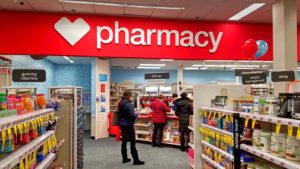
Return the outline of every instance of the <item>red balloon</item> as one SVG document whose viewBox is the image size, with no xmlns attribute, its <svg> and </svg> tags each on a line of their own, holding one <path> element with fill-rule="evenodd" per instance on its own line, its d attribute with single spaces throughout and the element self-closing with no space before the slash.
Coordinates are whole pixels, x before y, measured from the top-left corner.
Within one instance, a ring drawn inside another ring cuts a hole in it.
<svg viewBox="0 0 300 169">
<path fill-rule="evenodd" d="M 254 39 L 250 39 L 248 40 L 244 43 L 242 48 L 244 53 L 245 53 L 247 57 L 251 58 L 252 56 L 253 58 L 256 52 L 257 52 L 258 48 L 256 41 Z"/>
</svg>

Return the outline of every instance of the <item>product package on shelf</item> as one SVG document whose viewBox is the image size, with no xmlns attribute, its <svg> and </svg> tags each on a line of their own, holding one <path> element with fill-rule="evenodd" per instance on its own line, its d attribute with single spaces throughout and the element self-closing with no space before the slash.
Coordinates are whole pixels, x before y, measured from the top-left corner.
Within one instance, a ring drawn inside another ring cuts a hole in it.
<svg viewBox="0 0 300 169">
<path fill-rule="evenodd" d="M 175 119 L 167 119 L 167 121 L 166 125 L 164 129 L 163 138 L 163 142 L 174 144 L 176 145 L 177 144 L 179 145 L 180 144 L 180 140 L 179 125 L 179 121 Z"/>
</svg>

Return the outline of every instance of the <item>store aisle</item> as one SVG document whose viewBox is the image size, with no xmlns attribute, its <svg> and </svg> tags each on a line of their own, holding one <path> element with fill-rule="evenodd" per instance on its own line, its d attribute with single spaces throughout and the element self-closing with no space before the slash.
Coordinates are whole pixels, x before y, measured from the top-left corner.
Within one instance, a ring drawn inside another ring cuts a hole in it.
<svg viewBox="0 0 300 169">
<path fill-rule="evenodd" d="M 122 164 L 121 160 L 120 149 L 120 143 L 115 142 L 115 138 L 111 138 L 98 140 L 93 140 L 86 137 L 84 143 L 84 149 L 85 153 L 84 160 L 85 169 L 121 169 L 119 168 L 126 169 L 188 169 L 187 160 L 187 154 L 180 151 L 179 149 L 166 147 L 162 148 L 154 148 L 149 144 L 145 144 L 137 143 L 137 148 L 139 152 L 141 160 L 145 160 L 146 165 L 142 166 L 133 166 L 132 163 Z"/>
</svg>

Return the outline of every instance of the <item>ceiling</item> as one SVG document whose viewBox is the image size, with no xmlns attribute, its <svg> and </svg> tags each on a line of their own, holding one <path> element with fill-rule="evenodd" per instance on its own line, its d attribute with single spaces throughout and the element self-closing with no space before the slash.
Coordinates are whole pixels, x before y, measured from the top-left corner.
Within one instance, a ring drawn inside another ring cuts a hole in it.
<svg viewBox="0 0 300 169">
<path fill-rule="evenodd" d="M 135 69 L 141 64 L 166 64 L 166 66 L 162 67 L 162 70 L 177 70 L 179 66 L 183 65 L 185 68 L 188 67 L 192 67 L 192 65 L 202 65 L 203 61 L 197 60 L 192 61 L 190 60 L 175 60 L 171 62 L 163 61 L 158 60 L 160 59 L 130 59 L 117 58 L 113 59 L 110 59 L 111 67 L 113 69 Z M 74 63 L 71 63 L 64 58 L 60 56 L 48 56 L 47 60 L 55 64 L 91 64 L 92 60 L 92 58 L 88 57 L 69 57 L 70 59 L 74 61 Z M 236 65 L 236 61 L 204 61 L 205 65 Z M 244 62 L 240 62 L 237 64 L 242 65 L 247 65 L 251 64 L 260 65 L 265 65 L 269 66 L 266 68 L 272 69 L 272 63 L 268 62 L 250 63 Z M 208 68 L 211 70 L 224 70 L 224 69 L 225 67 L 218 67 Z M 225 70 L 227 70 L 230 68 L 226 68 Z"/>
<path fill-rule="evenodd" d="M 42 12 L 64 12 L 83 13 L 99 15 L 107 15 L 130 16 L 142 17 L 157 18 L 179 19 L 198 20 L 221 21 L 227 21 L 232 16 L 247 7 L 254 2 L 265 2 L 267 4 L 254 12 L 245 17 L 240 21 L 244 22 L 267 23 L 272 23 L 272 4 L 278 0 L 88 0 L 90 1 L 105 2 L 122 3 L 142 5 L 168 6 L 185 7 L 185 10 L 173 10 L 151 9 L 144 9 L 128 7 L 117 7 L 93 5 L 80 4 L 62 3 L 57 0 L 20 0 L 25 2 L 23 6 L 13 2 L 19 0 L 0 0 L 0 9 L 9 10 L 18 10 Z M 300 10 L 298 10 L 298 16 L 300 16 Z M 298 5 L 300 8 L 300 3 L 298 0 Z"/>
</svg>

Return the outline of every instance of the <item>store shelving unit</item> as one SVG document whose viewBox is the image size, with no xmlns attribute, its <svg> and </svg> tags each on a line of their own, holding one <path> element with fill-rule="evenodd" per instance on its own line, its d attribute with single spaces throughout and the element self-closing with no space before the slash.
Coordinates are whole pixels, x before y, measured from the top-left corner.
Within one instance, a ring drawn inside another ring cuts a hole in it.
<svg viewBox="0 0 300 169">
<path fill-rule="evenodd" d="M 250 86 L 241 85 L 233 84 L 221 84 L 223 85 L 215 84 L 204 84 L 195 86 L 193 91 L 194 95 L 194 121 L 193 125 L 195 129 L 194 136 L 194 145 L 195 149 L 194 153 L 195 169 L 202 169 L 205 163 L 209 163 L 216 168 L 221 169 L 225 168 L 208 156 L 207 157 L 207 152 L 204 152 L 204 148 L 208 148 L 217 153 L 228 160 L 224 160 L 229 162 L 233 160 L 233 165 L 232 169 L 240 168 L 240 144 L 241 119 L 238 113 L 231 111 L 224 110 L 224 107 L 213 108 L 209 107 L 216 96 L 225 96 L 228 98 L 239 98 L 248 94 Z M 232 127 L 233 131 L 231 132 L 214 127 L 217 124 L 211 123 L 204 124 L 203 114 L 204 110 L 214 112 L 210 114 L 213 117 L 217 117 L 219 116 L 214 116 L 215 112 L 225 116 L 225 115 L 229 115 L 233 118 L 229 121 L 233 122 Z M 233 141 L 232 145 L 233 151 L 231 150 L 232 153 L 225 151 L 214 144 L 207 142 L 207 137 L 200 133 L 199 128 L 204 129 L 222 135 L 232 139 Z M 228 166 L 227 164 L 224 165 Z"/>
<path fill-rule="evenodd" d="M 53 153 L 49 153 L 44 160 L 35 167 L 35 169 L 47 169 L 55 159 L 56 157 L 57 156 Z"/>
<path fill-rule="evenodd" d="M 241 149 L 259 157 L 260 157 L 266 160 L 276 164 L 285 168 L 292 169 L 300 169 L 300 162 L 297 162 L 285 159 L 286 158 L 281 158 L 277 156 L 273 155 L 269 153 L 264 152 L 255 148 L 252 148 L 254 147 L 248 145 L 242 144 L 241 147 Z"/>
<path fill-rule="evenodd" d="M 5 87 L 1 87 L 5 90 L 6 94 L 6 95 L 20 93 L 30 93 L 34 95 L 37 93 L 37 87 L 29 86 L 3 86 Z"/>
<path fill-rule="evenodd" d="M 0 169 L 10 169 L 19 164 L 20 160 L 23 159 L 35 150 L 36 150 L 44 144 L 50 137 L 54 136 L 55 132 L 53 131 L 48 131 L 48 132 L 32 141 L 29 143 L 23 146 L 2 159 L 1 158 L 0 165 Z"/>
<path fill-rule="evenodd" d="M 76 164 L 83 164 L 83 150 L 83 146 L 78 144 L 83 144 L 83 142 L 79 143 L 77 139 L 83 137 L 83 133 L 79 132 L 78 123 L 78 114 L 79 110 L 82 106 L 82 87 L 74 86 L 54 86 L 48 88 L 50 98 L 57 98 L 65 100 L 71 100 L 73 105 L 72 111 L 73 111 L 70 116 L 70 120 L 71 124 L 70 129 L 71 127 L 70 135 L 71 133 L 71 139 L 69 143 L 69 145 L 73 148 L 70 148 L 70 152 L 72 164 L 71 168 L 73 169 L 77 169 L 78 165 Z"/>
<path fill-rule="evenodd" d="M 221 166 L 212 160 L 208 157 L 203 154 L 201 156 L 203 160 L 204 160 L 212 165 L 218 169 L 225 169 L 225 168 Z"/>
</svg>

